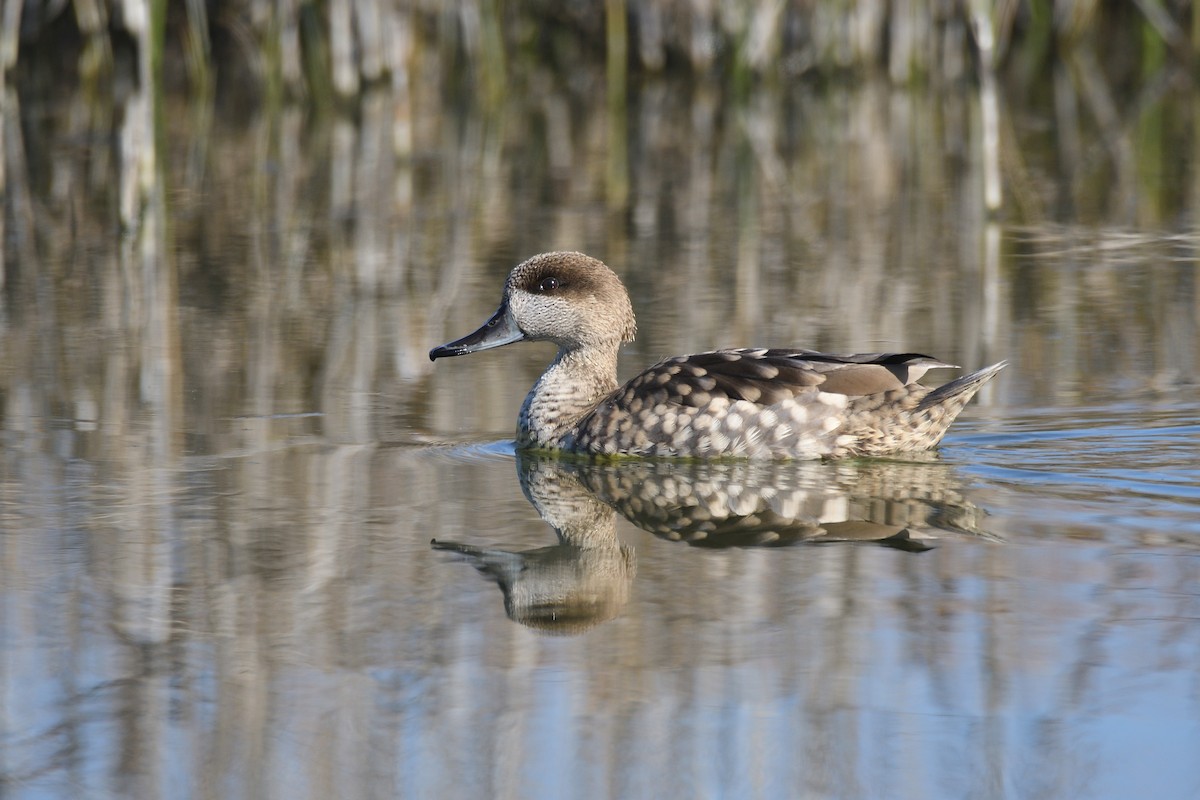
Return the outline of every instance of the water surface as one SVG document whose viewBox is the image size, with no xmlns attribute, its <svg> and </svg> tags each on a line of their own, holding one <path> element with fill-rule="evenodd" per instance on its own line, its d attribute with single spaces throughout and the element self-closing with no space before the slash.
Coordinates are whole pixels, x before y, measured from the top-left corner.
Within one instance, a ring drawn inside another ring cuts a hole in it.
<svg viewBox="0 0 1200 800">
<path fill-rule="evenodd" d="M 4 98 L 4 245 L 0 457 L 0 788 L 13 797 L 1188 797 L 1200 793 L 1200 592 L 1199 410 L 1194 169 L 1160 167 L 1191 145 L 1164 126 L 1153 146 L 1134 139 L 1116 183 L 1108 130 L 1077 118 L 1075 151 L 1046 126 L 1080 98 L 1068 75 L 1054 96 L 1006 108 L 1003 161 L 1012 194 L 998 217 L 983 209 L 977 98 L 967 86 L 941 93 L 878 86 L 768 86 L 740 95 L 659 78 L 630 92 L 627 148 L 612 148 L 610 111 L 590 100 L 600 77 L 582 70 L 573 82 L 526 74 L 492 107 L 418 83 L 408 97 L 369 92 L 354 113 L 321 119 L 294 107 L 250 112 L 228 88 L 206 103 L 173 92 L 102 99 L 9 86 Z M 630 287 L 641 335 L 622 355 L 623 376 L 665 355 L 724 345 L 798 345 L 840 351 L 921 350 L 971 369 L 1007 357 L 1013 365 L 979 396 L 932 459 L 728 467 L 639 463 L 604 467 L 517 458 L 510 443 L 517 407 L 551 353 L 533 345 L 429 364 L 428 348 L 471 331 L 495 309 L 504 273 L 520 258 L 551 248 L 583 249 L 610 262 Z M 1173 118 L 1191 96 L 1179 89 L 1155 112 Z"/>
</svg>

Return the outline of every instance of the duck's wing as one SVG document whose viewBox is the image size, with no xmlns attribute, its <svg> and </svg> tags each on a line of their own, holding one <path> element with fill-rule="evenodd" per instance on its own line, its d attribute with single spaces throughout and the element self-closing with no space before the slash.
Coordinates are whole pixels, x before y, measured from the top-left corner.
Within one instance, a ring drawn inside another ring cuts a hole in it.
<svg viewBox="0 0 1200 800">
<path fill-rule="evenodd" d="M 615 392 L 613 399 L 626 408 L 666 402 L 702 408 L 718 397 L 770 406 L 809 391 L 816 391 L 853 396 L 877 394 L 910 385 L 930 369 L 955 367 L 920 353 L 883 353 L 836 355 L 796 349 L 729 349 L 676 357 L 665 360 L 644 371 Z"/>
</svg>

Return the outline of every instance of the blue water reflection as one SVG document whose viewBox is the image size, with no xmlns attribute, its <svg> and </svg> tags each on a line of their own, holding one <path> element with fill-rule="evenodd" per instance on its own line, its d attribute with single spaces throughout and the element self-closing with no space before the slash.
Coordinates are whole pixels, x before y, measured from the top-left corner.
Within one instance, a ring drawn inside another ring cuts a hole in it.
<svg viewBox="0 0 1200 800">
<path fill-rule="evenodd" d="M 191 794 L 210 776 L 232 793 L 397 792 L 406 796 L 536 796 L 615 794 L 766 796 L 801 793 L 843 796 L 1077 795 L 1118 797 L 1129 786 L 1189 787 L 1200 778 L 1185 748 L 1196 732 L 1200 548 L 1179 522 L 1144 518 L 1132 529 L 1115 524 L 1116 496 L 1064 498 L 1068 510 L 1049 515 L 1050 499 L 1024 507 L 1029 488 L 1011 480 L 1003 465 L 1022 444 L 976 444 L 971 426 L 943 454 L 951 462 L 971 453 L 960 488 L 989 511 L 986 526 L 1000 538 L 950 537 L 924 552 L 845 545 L 703 549 L 653 536 L 619 517 L 614 530 L 621 547 L 636 554 L 636 577 L 618 614 L 567 637 L 547 635 L 509 621 L 494 587 L 427 544 L 450 534 L 513 550 L 544 548 L 554 534 L 519 493 L 513 461 L 502 453 L 391 447 L 339 454 L 307 445 L 212 461 L 177 489 L 181 527 L 148 543 L 138 564 L 104 554 L 126 500 L 92 496 L 86 521 L 33 517 L 5 536 L 7 562 L 23 564 L 4 581 L 5 773 L 22 796 L 64 795 L 86 782 L 94 796 Z M 321 500 L 324 522 L 247 491 L 254 469 L 316 475 L 335 456 L 368 493 Z M 202 521 L 240 518 L 242 507 L 254 508 L 257 533 Z M 89 495 L 90 477 L 81 473 L 59 485 L 67 496 Z M 154 573 L 165 568 L 165 593 L 134 577 Z M 446 503 L 453 496 L 471 496 L 469 507 Z M 1075 455 L 1096 461 L 1099 448 Z"/>
<path fill-rule="evenodd" d="M 0 796 L 25 797 L 1188 797 L 1200 795 L 1200 497 L 1195 205 L 1190 126 L 1175 120 L 1144 142 L 1077 116 L 1095 95 L 1056 72 L 1053 93 L 1001 104 L 1007 205 L 996 215 L 983 207 L 977 95 L 969 82 L 927 90 L 868 80 L 729 88 L 661 76 L 630 88 L 627 125 L 617 126 L 596 98 L 604 74 L 581 64 L 570 82 L 527 68 L 503 100 L 488 104 L 441 75 L 441 51 L 413 50 L 426 81 L 365 93 L 351 114 L 140 89 L 97 95 L 18 77 L 3 89 L 3 276 L 0 326 Z M 557 247 L 586 250 L 614 265 L 630 288 L 642 331 L 622 356 L 623 377 L 667 354 L 738 345 L 797 345 L 835 351 L 921 350 L 966 365 L 1013 361 L 951 430 L 937 460 L 683 470 L 648 464 L 588 470 L 575 463 L 535 493 L 509 442 L 521 399 L 552 354 L 535 346 L 433 370 L 425 354 L 493 311 L 502 277 L 518 258 Z M 1185 81 L 1132 113 L 1190 120 L 1196 91 Z M 685 487 L 707 519 L 655 505 Z M 566 631 L 559 623 L 566 597 L 586 608 Z M 603 543 L 571 527 L 581 510 Z M 1069 138 L 1047 120 L 1074 119 Z"/>
</svg>

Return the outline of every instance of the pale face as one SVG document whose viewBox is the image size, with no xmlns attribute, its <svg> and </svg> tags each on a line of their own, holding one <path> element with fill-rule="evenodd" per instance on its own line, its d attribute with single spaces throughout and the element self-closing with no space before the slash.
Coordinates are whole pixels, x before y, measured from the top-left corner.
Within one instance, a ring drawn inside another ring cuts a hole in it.
<svg viewBox="0 0 1200 800">
<path fill-rule="evenodd" d="M 576 345 L 583 339 L 590 338 L 586 323 L 574 301 L 563 295 L 537 294 L 518 289 L 510 292 L 507 299 L 508 312 L 519 329 L 524 333 L 526 338 L 534 340 L 549 340 L 559 345 L 568 347 Z"/>
<path fill-rule="evenodd" d="M 552 341 L 563 351 L 593 348 L 598 352 L 615 352 L 621 341 L 632 341 L 636 327 L 628 295 L 616 275 L 601 262 L 579 253 L 556 252 L 536 256 L 515 267 L 506 280 L 503 303 L 494 315 L 478 330 L 460 339 L 433 349 L 430 353 L 431 359 L 461 355 L 502 346 L 526 339 Z"/>
<path fill-rule="evenodd" d="M 506 282 L 505 297 L 512 318 L 527 338 L 553 341 L 561 347 L 599 346 L 608 347 L 633 339 L 635 325 L 628 295 L 616 275 L 601 262 L 578 253 L 550 253 L 532 258 L 515 268 Z"/>
</svg>

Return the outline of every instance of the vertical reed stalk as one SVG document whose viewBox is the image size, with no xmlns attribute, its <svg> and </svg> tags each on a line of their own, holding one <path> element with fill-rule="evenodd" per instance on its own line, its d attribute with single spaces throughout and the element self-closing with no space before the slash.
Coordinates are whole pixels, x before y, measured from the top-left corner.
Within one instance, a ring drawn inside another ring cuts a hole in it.
<svg viewBox="0 0 1200 800">
<path fill-rule="evenodd" d="M 15 91 L 11 96 L 7 87 L 3 85 L 3 69 L 0 69 L 0 198 L 9 198 L 6 182 L 8 157 L 7 148 L 7 132 L 8 118 L 11 106 L 15 105 Z M 7 214 L 0 208 L 0 292 L 3 292 L 7 282 L 7 272 L 5 260 L 6 249 L 3 244 L 8 241 L 6 227 Z M 4 317 L 3 304 L 0 304 L 0 325 L 5 321 Z"/>
<path fill-rule="evenodd" d="M 1200 53 L 1200 9 L 1196 2 L 1191 2 L 1191 43 L 1193 53 Z"/>
<path fill-rule="evenodd" d="M 99 0 L 77 0 L 73 4 L 76 23 L 85 40 L 84 50 L 81 55 L 79 65 L 81 76 L 86 82 L 111 69 L 112 56 L 110 40 L 108 34 L 109 21 L 106 6 Z"/>
<path fill-rule="evenodd" d="M 314 0 L 304 0 L 299 6 L 299 17 L 300 41 L 304 56 L 304 64 L 309 92 L 318 111 L 327 110 L 332 104 L 334 87 L 331 82 L 330 50 L 321 21 L 319 8 Z"/>
<path fill-rule="evenodd" d="M 994 357 L 1001 346 L 1001 331 L 1000 324 L 1002 304 L 1001 255 L 1002 233 L 998 222 L 993 219 L 984 223 L 984 240 L 983 269 L 981 277 L 982 288 L 982 316 L 980 334 L 983 340 L 983 352 L 976 360 L 986 364 Z M 992 388 L 985 386 L 980 394 L 981 402 L 986 403 L 990 401 Z"/>
<path fill-rule="evenodd" d="M 606 81 L 608 120 L 608 146 L 607 199 L 610 210 L 625 208 L 629 192 L 628 169 L 627 122 L 627 86 L 628 40 L 627 13 L 624 0 L 605 0 L 606 22 L 606 56 L 607 60 Z"/>
<path fill-rule="evenodd" d="M 187 20 L 185 39 L 186 67 L 194 90 L 198 96 L 205 97 L 212 93 L 211 48 L 209 37 L 209 24 L 205 0 L 186 0 Z"/>
<path fill-rule="evenodd" d="M 19 52 L 19 36 L 24 0 L 3 0 L 3 6 L 0 12 L 0 88 L 3 87 L 4 76 L 16 63 Z"/>
<path fill-rule="evenodd" d="M 355 41 L 353 25 L 353 8 L 348 0 L 331 0 L 328 5 L 328 29 L 333 88 L 341 97 L 350 97 L 357 94 L 360 86 L 358 65 L 354 55 L 355 51 Z"/>
<path fill-rule="evenodd" d="M 484 0 L 479 11 L 479 58 L 479 68 L 482 72 L 482 84 L 489 107 L 494 108 L 499 105 L 505 95 L 507 69 L 502 14 L 499 0 Z"/>
<path fill-rule="evenodd" d="M 1000 160 L 999 122 L 1000 118 L 999 100 L 995 70 L 995 36 L 990 12 L 983 0 L 973 0 L 972 5 L 972 27 L 979 52 L 980 76 L 980 94 L 982 135 L 981 139 L 984 170 L 984 198 L 987 211 L 994 214 L 1001 208 L 1003 196 Z"/>
</svg>

